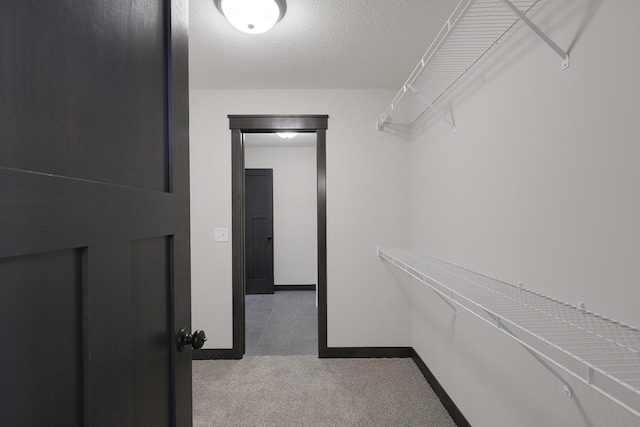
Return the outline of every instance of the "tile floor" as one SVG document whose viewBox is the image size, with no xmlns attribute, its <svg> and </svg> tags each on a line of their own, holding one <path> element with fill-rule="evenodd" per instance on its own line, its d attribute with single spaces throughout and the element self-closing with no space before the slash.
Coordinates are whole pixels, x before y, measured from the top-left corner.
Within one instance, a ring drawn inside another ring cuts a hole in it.
<svg viewBox="0 0 640 427">
<path fill-rule="evenodd" d="M 246 338 L 245 356 L 274 355 L 318 355 L 318 327 L 317 308 L 315 304 L 315 291 L 277 291 L 273 294 L 259 295 L 245 295 L 246 324 L 245 329 Z"/>
</svg>

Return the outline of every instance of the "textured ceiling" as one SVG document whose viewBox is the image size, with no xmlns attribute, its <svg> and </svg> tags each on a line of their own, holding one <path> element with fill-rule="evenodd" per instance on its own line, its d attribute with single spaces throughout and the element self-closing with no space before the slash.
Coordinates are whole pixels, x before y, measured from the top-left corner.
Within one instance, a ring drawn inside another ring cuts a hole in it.
<svg viewBox="0 0 640 427">
<path fill-rule="evenodd" d="M 399 89 L 411 72 L 457 4 L 459 0 L 287 0 L 287 14 L 271 31 L 260 35 L 245 34 L 233 28 L 217 10 L 212 0 L 190 0 L 190 87 L 201 89 L 246 89 L 387 88 Z"/>
</svg>

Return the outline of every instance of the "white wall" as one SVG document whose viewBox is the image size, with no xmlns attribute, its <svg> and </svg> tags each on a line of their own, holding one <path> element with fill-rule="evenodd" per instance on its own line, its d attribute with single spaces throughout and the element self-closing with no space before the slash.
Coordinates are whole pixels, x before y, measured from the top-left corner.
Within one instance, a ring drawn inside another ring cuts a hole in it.
<svg viewBox="0 0 640 427">
<path fill-rule="evenodd" d="M 274 280 L 276 285 L 305 285 L 317 283 L 317 187 L 316 147 L 267 147 L 245 146 L 245 168 L 273 169 L 274 261 Z M 248 134 L 245 141 L 249 141 L 252 134 Z"/>
<path fill-rule="evenodd" d="M 561 72 L 559 57 L 525 30 L 518 32 L 477 68 L 451 98 L 458 130 L 455 135 L 444 123 L 433 120 L 412 142 L 412 246 L 440 258 L 513 283 L 520 281 L 530 288 L 571 303 L 586 302 L 586 308 L 632 324 L 640 325 L 640 245 L 640 83 L 640 48 L 640 2 L 629 0 L 590 1 L 568 0 L 549 4 L 536 19 L 562 47 L 572 46 L 570 69 Z M 450 307 L 416 283 L 413 296 L 413 345 L 473 426 L 639 426 L 640 421 L 581 386 L 574 384 L 575 398 L 564 398 L 561 384 L 517 345 L 462 312 L 454 319 Z"/>
<path fill-rule="evenodd" d="M 352 346 L 406 346 L 410 344 L 410 289 L 388 281 L 385 268 L 376 255 L 376 246 L 402 247 L 409 245 L 410 211 L 406 208 L 409 204 L 409 144 L 389 135 L 375 130 L 375 122 L 396 92 L 386 90 L 191 90 L 190 95 L 190 132 L 192 259 L 192 322 L 195 327 L 206 329 L 208 335 L 207 348 L 228 348 L 232 347 L 231 243 L 214 243 L 213 228 L 231 226 L 231 145 L 227 114 L 326 114 L 330 115 L 327 136 L 327 240 L 328 262 L 328 343 L 329 347 Z"/>
</svg>

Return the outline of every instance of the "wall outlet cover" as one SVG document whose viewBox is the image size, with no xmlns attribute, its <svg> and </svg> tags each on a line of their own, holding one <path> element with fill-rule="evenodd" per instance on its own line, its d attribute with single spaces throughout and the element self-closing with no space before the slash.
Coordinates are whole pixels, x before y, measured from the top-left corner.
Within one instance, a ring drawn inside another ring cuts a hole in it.
<svg viewBox="0 0 640 427">
<path fill-rule="evenodd" d="M 217 242 L 227 242 L 229 241 L 229 237 L 228 228 L 215 228 L 214 232 L 215 234 L 214 240 Z"/>
</svg>

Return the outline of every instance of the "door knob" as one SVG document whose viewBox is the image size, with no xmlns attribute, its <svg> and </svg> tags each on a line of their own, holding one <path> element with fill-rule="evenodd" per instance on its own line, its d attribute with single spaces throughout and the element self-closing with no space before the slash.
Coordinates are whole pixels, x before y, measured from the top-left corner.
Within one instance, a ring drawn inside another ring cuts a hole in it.
<svg viewBox="0 0 640 427">
<path fill-rule="evenodd" d="M 272 236 L 270 234 L 268 237 L 268 240 L 272 240 Z"/>
<path fill-rule="evenodd" d="M 197 330 L 191 335 L 188 328 L 182 328 L 179 332 L 177 338 L 177 345 L 178 351 L 182 352 L 185 348 L 185 347 L 190 345 L 195 350 L 201 349 L 207 339 L 204 330 Z"/>
</svg>

